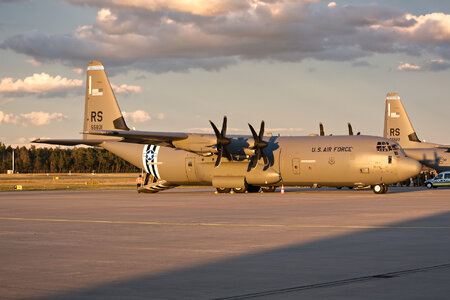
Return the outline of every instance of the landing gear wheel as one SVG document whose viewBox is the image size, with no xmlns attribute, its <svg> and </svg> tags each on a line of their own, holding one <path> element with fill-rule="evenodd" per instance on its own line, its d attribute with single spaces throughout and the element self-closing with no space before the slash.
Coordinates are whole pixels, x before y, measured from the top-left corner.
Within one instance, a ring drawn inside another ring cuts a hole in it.
<svg viewBox="0 0 450 300">
<path fill-rule="evenodd" d="M 388 186 L 384 184 L 383 185 L 384 189 L 383 193 L 387 193 L 388 189 Z"/>
<path fill-rule="evenodd" d="M 373 192 L 377 194 L 383 194 L 387 192 L 387 186 L 383 184 L 377 184 L 373 186 L 372 185 Z"/>
<path fill-rule="evenodd" d="M 220 193 L 230 193 L 231 189 L 229 188 L 218 188 L 220 187 L 216 188 L 217 192 Z"/>
<path fill-rule="evenodd" d="M 247 188 L 243 187 L 245 188 L 238 187 L 240 188 L 233 188 L 233 191 L 236 193 L 245 193 L 247 190 Z"/>
<path fill-rule="evenodd" d="M 339 190 L 343 188 L 341 187 L 335 187 Z"/>
<path fill-rule="evenodd" d="M 429 189 L 433 188 L 433 184 L 429 182 L 429 183 L 426 184 L 426 187 Z"/>
<path fill-rule="evenodd" d="M 276 188 L 276 186 L 264 186 L 266 187 L 261 187 L 262 192 L 266 193 L 267 192 L 275 192 Z"/>
<path fill-rule="evenodd" d="M 260 188 L 261 188 L 260 186 L 248 185 L 248 188 L 247 189 L 249 193 L 255 193 L 259 192 Z"/>
</svg>

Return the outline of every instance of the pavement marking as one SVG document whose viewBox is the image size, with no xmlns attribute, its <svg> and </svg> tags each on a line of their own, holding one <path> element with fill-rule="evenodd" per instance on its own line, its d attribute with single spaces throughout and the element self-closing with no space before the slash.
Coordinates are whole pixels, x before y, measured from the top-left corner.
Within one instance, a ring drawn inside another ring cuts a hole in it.
<svg viewBox="0 0 450 300">
<path fill-rule="evenodd" d="M 283 228 L 329 228 L 352 229 L 450 229 L 450 226 L 395 226 L 373 225 L 311 225 L 289 224 L 263 224 L 217 223 L 189 222 L 171 222 L 149 221 L 123 221 L 101 220 L 90 220 L 68 219 L 53 219 L 31 218 L 14 218 L 0 217 L 0 220 L 21 221 L 31 221 L 54 222 L 90 223 L 115 224 L 124 224 L 147 225 L 161 225 L 184 226 L 202 226 L 245 227 L 260 227 Z"/>
<path fill-rule="evenodd" d="M 217 298 L 212 299 L 215 300 L 236 300 L 256 298 L 267 296 L 277 295 L 295 292 L 300 292 L 306 290 L 322 288 L 326 288 L 357 283 L 374 280 L 394 278 L 411 274 L 415 273 L 431 271 L 437 269 L 450 268 L 450 264 L 446 263 L 448 264 L 443 264 L 426 267 L 398 271 L 380 274 L 358 277 L 326 282 L 319 283 L 306 285 L 302 285 L 259 292 L 245 294 L 225 297 Z"/>
</svg>

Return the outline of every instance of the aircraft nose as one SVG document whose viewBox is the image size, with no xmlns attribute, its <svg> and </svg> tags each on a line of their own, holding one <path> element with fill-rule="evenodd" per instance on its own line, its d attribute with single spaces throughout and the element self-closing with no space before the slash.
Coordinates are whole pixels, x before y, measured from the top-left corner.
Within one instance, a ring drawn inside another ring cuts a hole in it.
<svg viewBox="0 0 450 300">
<path fill-rule="evenodd" d="M 422 168 L 422 164 L 415 160 L 410 158 L 405 158 L 401 160 L 401 162 L 398 175 L 403 179 L 400 180 L 406 180 L 404 179 L 410 178 L 419 174 Z"/>
</svg>

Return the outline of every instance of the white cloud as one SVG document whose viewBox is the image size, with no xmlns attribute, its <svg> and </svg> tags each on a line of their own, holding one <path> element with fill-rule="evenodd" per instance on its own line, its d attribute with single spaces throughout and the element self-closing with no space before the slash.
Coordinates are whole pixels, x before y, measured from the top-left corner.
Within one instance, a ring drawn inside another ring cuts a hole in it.
<svg viewBox="0 0 450 300">
<path fill-rule="evenodd" d="M 436 60 L 432 60 L 424 62 L 422 65 L 414 65 L 407 63 L 400 63 L 400 64 L 397 69 L 400 71 L 442 71 L 450 69 L 450 62 L 440 59 Z"/>
<path fill-rule="evenodd" d="M 30 94 L 39 94 L 54 93 L 67 92 L 75 90 L 82 86 L 82 80 L 64 78 L 58 75 L 54 77 L 48 74 L 44 73 L 36 73 L 31 76 L 22 79 L 4 78 L 0 80 L 0 94 L 15 94 L 19 95 Z"/>
<path fill-rule="evenodd" d="M 187 130 L 188 132 L 199 133 L 209 133 L 213 134 L 214 132 L 212 128 L 213 127 L 203 127 L 199 128 L 188 128 Z M 227 133 L 240 133 L 244 132 L 244 130 L 240 128 L 227 128 Z"/>
<path fill-rule="evenodd" d="M 26 127 L 31 125 L 36 126 L 41 126 L 49 124 L 53 121 L 60 122 L 68 117 L 60 113 L 36 112 L 25 113 L 21 114 L 5 113 L 2 111 L 0 111 L 0 123 L 17 125 Z"/>
<path fill-rule="evenodd" d="M 122 112 L 123 115 L 125 119 L 130 120 L 133 122 L 137 123 L 139 122 L 143 122 L 147 121 L 151 119 L 150 115 L 146 112 L 142 110 L 137 110 L 133 112 Z"/>
<path fill-rule="evenodd" d="M 80 61 L 87 61 L 101 53 L 111 68 L 115 67 L 139 68 L 155 72 L 184 71 L 194 68 L 214 70 L 245 60 L 257 60 L 299 62 L 305 59 L 352 61 L 378 53 L 415 53 L 419 55 L 429 55 L 438 59 L 450 59 L 450 15 L 440 12 L 421 15 L 414 15 L 395 7 L 372 4 L 350 5 L 340 6 L 333 1 L 325 5 L 314 5 L 321 1 L 293 0 L 137 0 L 131 1 L 109 0 L 66 0 L 75 5 L 87 5 L 99 9 L 94 23 L 80 26 L 75 32 L 57 35 L 47 35 L 37 31 L 30 31 L 7 38 L 0 47 L 31 56 L 35 61 L 61 61 L 66 64 L 79 66 Z"/>
<path fill-rule="evenodd" d="M 421 70 L 421 66 L 411 64 L 407 63 L 401 63 L 398 67 L 397 69 L 400 71 L 417 71 Z"/>
<path fill-rule="evenodd" d="M 300 132 L 306 130 L 303 128 L 266 128 L 266 132 L 278 133 L 279 132 Z"/>
<path fill-rule="evenodd" d="M 119 86 L 115 85 L 116 84 L 111 84 L 112 88 L 116 94 L 122 94 L 137 93 L 141 93 L 142 91 L 141 87 L 139 86 L 123 84 Z"/>
<path fill-rule="evenodd" d="M 82 75 L 84 72 L 85 71 L 81 68 L 73 68 L 72 70 L 76 73 L 80 75 Z"/>
</svg>

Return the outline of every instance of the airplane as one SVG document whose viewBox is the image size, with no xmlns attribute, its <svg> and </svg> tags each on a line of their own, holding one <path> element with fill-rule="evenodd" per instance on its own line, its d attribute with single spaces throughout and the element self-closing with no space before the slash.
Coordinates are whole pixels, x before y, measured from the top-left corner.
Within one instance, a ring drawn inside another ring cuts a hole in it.
<svg viewBox="0 0 450 300">
<path fill-rule="evenodd" d="M 407 157 L 397 142 L 382 137 L 370 136 L 291 136 L 287 137 L 275 136 L 265 137 L 265 122 L 261 121 L 259 133 L 248 123 L 252 136 L 227 135 L 227 119 L 225 115 L 220 131 L 213 121 L 209 122 L 215 134 L 138 131 L 129 129 L 124 119 L 102 64 L 98 61 L 91 61 L 87 68 L 85 94 L 85 107 L 82 139 L 36 139 L 34 143 L 42 143 L 73 146 L 80 144 L 101 147 L 126 160 L 146 172 L 145 183 L 137 192 L 156 192 L 181 185 L 214 186 L 218 193 L 270 192 L 274 192 L 278 186 L 323 186 L 372 188 L 376 194 L 386 193 L 388 184 L 399 182 L 416 175 L 421 170 L 421 164 Z"/>
<path fill-rule="evenodd" d="M 386 97 L 384 128 L 384 132 L 383 136 L 390 139 L 398 142 L 405 151 L 408 156 L 417 160 L 428 167 L 434 169 L 438 172 L 450 171 L 450 146 L 446 145 L 424 142 L 419 139 L 413 127 L 401 101 L 400 96 L 396 93 L 388 93 Z"/>
</svg>

